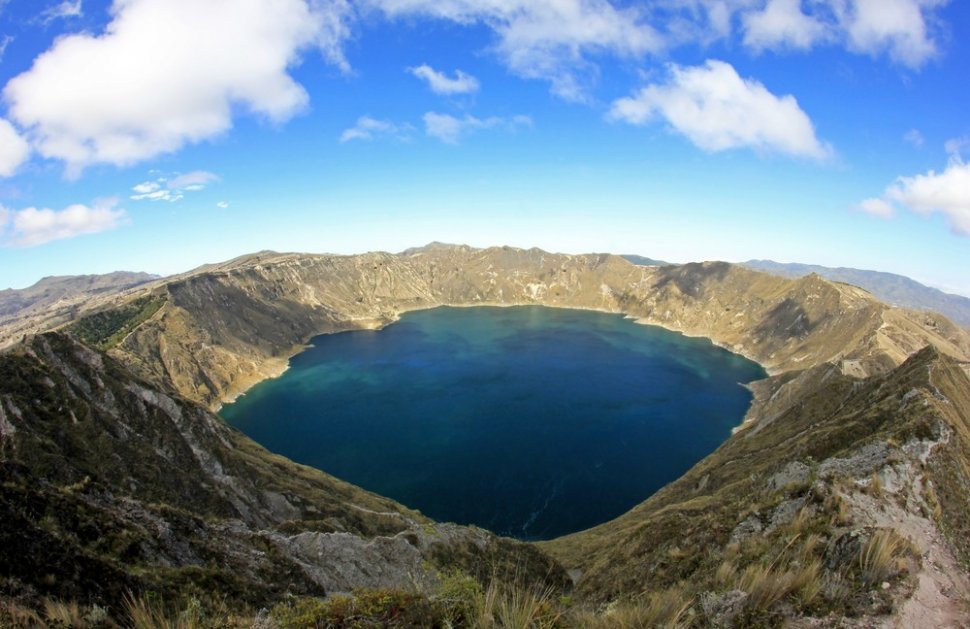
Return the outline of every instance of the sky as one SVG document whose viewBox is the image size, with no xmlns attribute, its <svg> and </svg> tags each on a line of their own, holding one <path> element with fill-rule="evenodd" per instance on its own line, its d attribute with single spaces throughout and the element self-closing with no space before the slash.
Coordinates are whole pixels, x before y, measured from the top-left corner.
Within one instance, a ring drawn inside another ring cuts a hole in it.
<svg viewBox="0 0 970 629">
<path fill-rule="evenodd" d="M 949 292 L 970 295 L 970 3 L 953 0 L 216 0 L 0 0 L 0 287 L 24 288 L 44 276 L 135 270 L 166 275 L 260 250 L 350 254 L 376 250 L 399 251 L 433 241 L 542 248 L 550 251 L 632 253 L 672 261 L 769 259 L 896 272 Z"/>
</svg>

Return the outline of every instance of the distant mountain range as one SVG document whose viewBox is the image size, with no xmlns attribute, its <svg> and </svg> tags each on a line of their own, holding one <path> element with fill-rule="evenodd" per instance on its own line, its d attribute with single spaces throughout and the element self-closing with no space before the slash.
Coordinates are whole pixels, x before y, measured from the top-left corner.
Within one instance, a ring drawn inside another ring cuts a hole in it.
<svg viewBox="0 0 970 629">
<path fill-rule="evenodd" d="M 921 284 L 907 277 L 891 273 L 842 267 L 834 268 L 816 265 L 792 263 L 780 263 L 769 260 L 751 260 L 741 264 L 749 268 L 792 279 L 815 273 L 829 280 L 851 284 L 867 290 L 879 299 L 891 305 L 920 310 L 932 310 L 943 314 L 959 325 L 970 328 L 970 298 L 947 293 Z"/>
<path fill-rule="evenodd" d="M 670 266 L 672 263 L 632 254 L 626 254 L 619 256 L 634 264 L 640 266 Z"/>
<path fill-rule="evenodd" d="M 159 277 L 148 273 L 116 272 L 103 275 L 53 276 L 43 278 L 33 285 L 23 289 L 10 289 L 0 290 L 0 350 L 27 335 L 54 328 L 75 318 L 83 310 L 96 304 L 99 300 L 106 299 L 150 282 Z"/>
<path fill-rule="evenodd" d="M 27 309 L 46 306 L 79 296 L 91 296 L 103 293 L 115 292 L 136 286 L 158 278 L 158 276 L 145 273 L 122 272 L 99 275 L 57 276 L 46 277 L 29 287 L 22 289 L 10 289 L 0 290 L 0 316 L 10 316 L 18 314 Z"/>
</svg>

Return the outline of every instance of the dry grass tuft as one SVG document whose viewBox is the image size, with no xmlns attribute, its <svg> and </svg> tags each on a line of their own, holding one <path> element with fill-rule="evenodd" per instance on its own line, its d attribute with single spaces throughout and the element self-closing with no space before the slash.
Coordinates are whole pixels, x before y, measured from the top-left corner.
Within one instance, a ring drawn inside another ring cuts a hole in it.
<svg viewBox="0 0 970 629">
<path fill-rule="evenodd" d="M 857 559 L 863 582 L 866 586 L 871 586 L 896 576 L 903 569 L 899 560 L 909 547 L 909 543 L 898 535 L 895 531 L 883 529 L 875 532 L 861 548 Z"/>
<path fill-rule="evenodd" d="M 480 629 L 551 629 L 557 626 L 562 616 L 562 612 L 556 604 L 554 591 L 550 588 L 537 590 L 518 587 L 509 587 L 493 581 L 485 591 L 481 614 L 473 625 Z"/>
</svg>

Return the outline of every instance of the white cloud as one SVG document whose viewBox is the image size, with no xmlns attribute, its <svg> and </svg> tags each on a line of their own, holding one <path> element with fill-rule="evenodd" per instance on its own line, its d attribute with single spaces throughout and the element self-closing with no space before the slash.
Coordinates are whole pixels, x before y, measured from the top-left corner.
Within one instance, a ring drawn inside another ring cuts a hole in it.
<svg viewBox="0 0 970 629">
<path fill-rule="evenodd" d="M 962 152 L 970 146 L 970 136 L 963 136 L 965 137 L 952 138 L 946 141 L 944 145 L 945 151 L 952 157 L 959 159 L 961 158 Z"/>
<path fill-rule="evenodd" d="M 935 11 L 949 0 L 769 0 L 763 7 L 749 8 L 742 13 L 741 21 L 745 31 L 743 43 L 756 50 L 789 48 L 806 50 L 819 43 L 838 43 L 855 52 L 876 57 L 886 53 L 895 62 L 915 69 L 920 67 L 939 52 L 930 30 L 930 25 L 935 21 Z"/>
<path fill-rule="evenodd" d="M 83 16 L 82 0 L 64 0 L 58 4 L 51 6 L 43 11 L 40 15 L 40 19 L 46 24 L 58 19 L 74 18 Z"/>
<path fill-rule="evenodd" d="M 492 49 L 514 73 L 523 77 L 550 81 L 554 93 L 564 98 L 577 100 L 585 97 L 586 88 L 595 80 L 597 72 L 589 58 L 599 54 L 609 54 L 632 58 L 661 50 L 664 45 L 663 39 L 649 23 L 645 9 L 637 5 L 619 8 L 604 0 L 362 0 L 363 5 L 377 8 L 392 17 L 422 16 L 467 24 L 483 23 L 492 29 L 499 38 Z"/>
<path fill-rule="evenodd" d="M 390 136 L 402 140 L 408 139 L 412 128 L 408 125 L 398 125 L 386 120 L 380 120 L 367 116 L 360 116 L 356 122 L 355 126 L 347 129 L 342 132 L 339 139 L 341 143 L 356 140 L 369 141 L 381 136 Z"/>
<path fill-rule="evenodd" d="M 497 35 L 492 50 L 513 72 L 523 77 L 549 80 L 555 93 L 568 99 L 582 100 L 597 77 L 596 57 L 606 54 L 635 60 L 649 54 L 663 54 L 679 44 L 709 44 L 738 37 L 745 46 L 755 51 L 770 49 L 807 50 L 819 44 L 832 44 L 875 57 L 887 54 L 893 61 L 917 69 L 938 53 L 934 28 L 939 21 L 937 11 L 950 0 L 651 0 L 647 2 L 622 2 L 611 0 L 360 0 L 361 6 L 377 8 L 392 17 L 423 17 L 446 20 L 465 25 L 484 24 Z"/>
<path fill-rule="evenodd" d="M 906 132 L 903 137 L 904 141 L 905 141 L 917 148 L 922 148 L 925 143 L 925 138 L 919 130 L 914 128 Z"/>
<path fill-rule="evenodd" d="M 157 191 L 161 187 L 159 183 L 155 182 L 145 182 L 140 184 L 133 186 L 132 191 L 138 194 L 148 194 Z"/>
<path fill-rule="evenodd" d="M 877 198 L 871 198 L 863 201 L 858 205 L 858 209 L 863 212 L 881 218 L 891 218 L 895 213 L 893 206 L 888 202 L 883 199 Z"/>
<path fill-rule="evenodd" d="M 756 50 L 772 49 L 787 47 L 803 50 L 809 49 L 817 42 L 827 37 L 827 28 L 822 22 L 802 12 L 801 0 L 769 0 L 764 8 L 743 14 L 742 19 L 744 29 L 743 44 Z"/>
<path fill-rule="evenodd" d="M 26 161 L 30 153 L 30 149 L 27 142 L 7 120 L 0 118 L 0 177 L 9 177 L 13 175 L 22 163 Z"/>
<path fill-rule="evenodd" d="M 435 70 L 425 63 L 419 66 L 408 68 L 408 71 L 416 77 L 425 81 L 433 92 L 443 95 L 467 94 L 479 91 L 480 85 L 476 78 L 460 70 L 455 70 L 455 77 L 451 78 L 444 74 Z"/>
<path fill-rule="evenodd" d="M 340 46 L 349 31 L 346 23 L 352 11 L 348 0 L 206 0 L 115 0 L 110 9 L 113 18 L 102 35 L 76 34 L 60 37 L 26 72 L 10 80 L 4 89 L 10 117 L 28 130 L 35 149 L 43 156 L 66 161 L 69 174 L 78 174 L 85 166 L 101 162 L 126 165 L 217 136 L 231 129 L 234 112 L 244 111 L 280 124 L 305 108 L 309 96 L 287 71 L 299 62 L 301 52 L 316 46 L 328 60 L 346 69 Z"/>
<path fill-rule="evenodd" d="M 146 181 L 133 186 L 131 191 L 135 193 L 129 198 L 138 201 L 142 200 L 176 202 L 184 198 L 185 192 L 194 192 L 203 190 L 208 184 L 219 180 L 218 175 L 205 171 L 193 171 L 188 173 L 175 176 L 171 178 L 163 176 L 151 181 Z"/>
<path fill-rule="evenodd" d="M 14 39 L 12 35 L 6 34 L 0 37 L 0 62 L 2 62 L 4 56 L 7 48 Z"/>
<path fill-rule="evenodd" d="M 219 201 L 221 202 L 216 203 L 217 208 L 222 209 L 226 209 L 228 208 L 230 204 L 228 202 L 224 201 Z"/>
<path fill-rule="evenodd" d="M 116 228 L 126 220 L 125 210 L 116 207 L 117 201 L 113 199 L 95 201 L 90 207 L 82 204 L 75 204 L 59 211 L 31 207 L 21 210 L 4 210 L 5 220 L 0 220 L 0 243 L 9 247 L 29 247 L 86 234 L 92 234 Z"/>
<path fill-rule="evenodd" d="M 462 136 L 476 131 L 494 128 L 503 126 L 513 130 L 519 127 L 532 125 L 532 120 L 527 116 L 518 115 L 510 119 L 493 116 L 483 120 L 467 114 L 460 118 L 451 115 L 434 112 L 427 112 L 423 117 L 426 134 L 449 144 L 456 144 Z"/>
<path fill-rule="evenodd" d="M 830 0 L 841 27 L 845 30 L 850 48 L 873 56 L 887 52 L 892 59 L 909 67 L 917 68 L 937 54 L 936 43 L 929 37 L 925 12 L 946 4 L 947 0 Z"/>
<path fill-rule="evenodd" d="M 684 135 L 700 148 L 709 151 L 719 151 L 745 147 L 823 160 L 831 155 L 831 149 L 817 138 L 811 121 L 792 95 L 776 96 L 754 79 L 742 79 L 730 64 L 716 60 L 708 60 L 703 66 L 689 67 L 670 65 L 670 80 L 666 83 L 647 86 L 632 96 L 616 100 L 612 105 L 609 117 L 642 126 L 661 116 L 675 130 Z"/>
<path fill-rule="evenodd" d="M 180 175 L 166 181 L 166 184 L 169 189 L 176 190 L 182 189 L 199 190 L 208 184 L 219 180 L 218 175 L 210 172 L 199 170 Z"/>
<path fill-rule="evenodd" d="M 953 159 L 941 174 L 931 170 L 925 174 L 908 177 L 901 177 L 886 189 L 885 198 L 900 204 L 917 213 L 927 215 L 938 213 L 944 215 L 954 232 L 963 236 L 970 236 L 970 164 L 964 163 L 958 159 Z"/>
</svg>

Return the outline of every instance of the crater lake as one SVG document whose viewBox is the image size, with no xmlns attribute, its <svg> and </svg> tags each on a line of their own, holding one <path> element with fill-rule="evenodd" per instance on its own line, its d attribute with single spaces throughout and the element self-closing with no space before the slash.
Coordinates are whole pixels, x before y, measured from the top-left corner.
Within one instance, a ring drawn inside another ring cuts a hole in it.
<svg viewBox="0 0 970 629">
<path fill-rule="evenodd" d="M 619 516 L 677 477 L 719 446 L 741 421 L 752 398 L 742 384 L 767 376 L 758 364 L 700 339 L 645 325 L 616 314 L 543 307 L 502 307 L 438 308 L 408 313 L 384 329 L 345 332 L 314 337 L 312 346 L 291 359 L 289 369 L 279 378 L 263 381 L 220 412 L 227 422 L 272 451 L 398 501 L 434 519 L 474 525 L 521 539 L 547 539 L 591 527 Z"/>
</svg>

